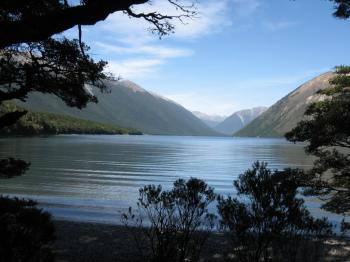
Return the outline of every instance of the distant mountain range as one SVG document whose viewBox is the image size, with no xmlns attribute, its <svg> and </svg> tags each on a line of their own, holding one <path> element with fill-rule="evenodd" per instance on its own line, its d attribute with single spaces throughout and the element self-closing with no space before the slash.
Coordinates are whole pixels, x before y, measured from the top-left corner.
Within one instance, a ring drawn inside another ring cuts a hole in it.
<svg viewBox="0 0 350 262">
<path fill-rule="evenodd" d="M 235 136 L 264 137 L 281 137 L 297 125 L 297 123 L 303 119 L 306 108 L 312 103 L 323 99 L 323 96 L 315 93 L 319 90 L 329 86 L 329 80 L 334 74 L 330 72 L 321 75 L 305 83 L 289 94 L 281 99 L 248 125 L 234 134 Z"/>
<path fill-rule="evenodd" d="M 218 135 L 218 133 L 206 125 L 190 112 L 180 105 L 170 100 L 147 91 L 131 81 L 125 80 L 120 81 L 110 81 L 106 82 L 111 91 L 110 93 L 101 93 L 93 88 L 92 91 L 97 97 L 99 101 L 97 104 L 91 103 L 85 108 L 81 110 L 68 107 L 60 100 L 54 96 L 45 94 L 37 93 L 31 94 L 26 102 L 16 101 L 19 106 L 23 107 L 35 112 L 46 112 L 64 115 L 87 120 L 108 124 L 113 124 L 124 127 L 134 128 L 148 134 L 179 135 Z"/>
<path fill-rule="evenodd" d="M 113 128 L 124 127 L 136 129 L 147 134 L 176 135 L 194 135 L 213 136 L 228 135 L 258 137 L 280 137 L 293 128 L 304 117 L 304 113 L 308 105 L 323 98 L 321 95 L 316 94 L 317 91 L 328 86 L 333 73 L 329 72 L 321 75 L 309 81 L 302 85 L 269 108 L 261 107 L 238 111 L 226 118 L 222 116 L 212 116 L 196 111 L 192 113 L 173 101 L 153 93 L 147 91 L 136 84 L 127 80 L 105 82 L 112 92 L 108 93 L 101 93 L 93 88 L 91 90 L 97 97 L 99 101 L 97 104 L 91 103 L 83 110 L 67 107 L 62 101 L 54 96 L 40 93 L 32 93 L 26 102 L 16 101 L 17 105 L 25 108 L 33 112 L 39 112 L 52 113 L 97 122 L 84 124 L 95 132 L 96 124 L 100 123 L 113 125 Z"/>
<path fill-rule="evenodd" d="M 193 111 L 192 113 L 198 118 L 202 120 L 205 124 L 212 128 L 213 128 L 226 119 L 226 116 L 215 115 L 211 115 L 197 111 Z"/>
<path fill-rule="evenodd" d="M 239 111 L 234 113 L 223 121 L 215 126 L 214 129 L 219 132 L 224 134 L 231 135 L 232 135 L 237 131 L 241 129 L 247 125 L 257 117 L 267 110 L 267 108 L 265 107 L 255 107 L 257 108 L 248 109 Z"/>
<path fill-rule="evenodd" d="M 241 129 L 248 124 L 257 117 L 268 109 L 265 107 L 257 107 L 255 108 L 238 111 L 234 113 L 228 117 L 216 115 L 210 115 L 197 111 L 191 112 L 195 115 L 200 119 L 207 125 L 212 128 L 216 131 L 224 135 L 233 135 L 237 131 Z"/>
</svg>

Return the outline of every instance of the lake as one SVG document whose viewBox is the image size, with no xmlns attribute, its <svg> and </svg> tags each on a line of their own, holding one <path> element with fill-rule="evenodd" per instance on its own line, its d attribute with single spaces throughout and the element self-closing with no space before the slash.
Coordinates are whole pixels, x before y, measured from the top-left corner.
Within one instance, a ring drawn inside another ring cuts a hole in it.
<svg viewBox="0 0 350 262">
<path fill-rule="evenodd" d="M 302 144 L 291 144 L 283 139 L 208 137 L 145 136 L 79 135 L 58 135 L 60 136 L 0 138 L 0 157 L 17 157 L 31 162 L 30 170 L 23 176 L 11 179 L 0 180 L 0 194 L 14 196 L 29 197 L 37 200 L 42 208 L 51 212 L 56 219 L 60 219 L 106 223 L 119 223 L 120 212 L 124 211 L 130 206 L 134 206 L 138 196 L 138 189 L 147 184 L 159 184 L 168 189 L 177 178 L 184 178 L 195 177 L 203 179 L 220 194 L 234 194 L 232 182 L 240 174 L 250 167 L 254 161 L 258 160 L 268 162 L 270 167 L 280 169 L 287 167 L 309 168 L 313 161 L 310 157 L 305 155 Z M 317 201 L 308 201 L 307 205 L 315 216 L 330 215 L 319 210 Z M 332 215 L 331 220 L 340 221 L 340 217 Z"/>
</svg>

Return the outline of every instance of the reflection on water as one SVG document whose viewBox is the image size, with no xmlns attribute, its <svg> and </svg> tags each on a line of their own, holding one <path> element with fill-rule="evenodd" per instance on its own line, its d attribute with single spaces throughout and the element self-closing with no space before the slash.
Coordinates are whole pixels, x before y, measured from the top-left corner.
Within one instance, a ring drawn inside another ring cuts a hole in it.
<svg viewBox="0 0 350 262">
<path fill-rule="evenodd" d="M 23 138 L 0 138 L 0 157 L 12 156 L 24 159 L 31 162 L 31 168 L 24 176 L 8 180 L 1 180 L 0 193 L 14 195 L 29 196 L 38 200 L 41 206 L 52 212 L 56 218 L 105 222 L 118 222 L 117 216 L 120 211 L 135 203 L 140 187 L 147 184 L 161 184 L 167 189 L 174 180 L 180 177 L 188 178 L 192 176 L 204 179 L 209 185 L 214 187 L 217 193 L 226 194 L 232 193 L 232 181 L 256 160 L 268 162 L 271 168 L 297 167 L 308 168 L 312 163 L 312 159 L 304 154 L 302 145 L 293 145 L 281 139 L 235 138 L 148 136 L 112 136 L 64 135 L 60 136 Z"/>
</svg>

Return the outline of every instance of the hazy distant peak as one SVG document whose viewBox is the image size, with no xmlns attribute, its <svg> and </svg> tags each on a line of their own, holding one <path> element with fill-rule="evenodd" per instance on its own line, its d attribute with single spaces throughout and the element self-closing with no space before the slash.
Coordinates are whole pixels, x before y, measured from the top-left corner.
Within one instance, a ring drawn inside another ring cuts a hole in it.
<svg viewBox="0 0 350 262">
<path fill-rule="evenodd" d="M 264 107 L 260 106 L 262 107 L 257 107 L 249 109 L 246 109 L 235 112 L 220 123 L 216 126 L 215 125 L 215 130 L 225 134 L 231 135 L 235 132 L 239 130 L 248 124 L 267 110 L 267 107 Z"/>
<path fill-rule="evenodd" d="M 212 115 L 208 114 L 198 111 L 192 111 L 193 114 L 199 118 L 202 119 L 210 120 L 215 121 L 221 121 L 225 119 L 226 117 L 227 116 L 217 115 Z"/>
<path fill-rule="evenodd" d="M 194 111 L 191 113 L 201 120 L 208 126 L 212 128 L 214 127 L 226 118 L 226 116 L 214 115 L 210 115 L 202 112 L 196 111 Z"/>
</svg>

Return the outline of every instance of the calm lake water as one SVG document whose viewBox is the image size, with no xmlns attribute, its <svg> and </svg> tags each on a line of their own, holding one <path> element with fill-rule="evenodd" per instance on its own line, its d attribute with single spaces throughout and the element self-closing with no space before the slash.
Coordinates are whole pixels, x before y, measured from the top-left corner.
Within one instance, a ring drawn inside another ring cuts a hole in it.
<svg viewBox="0 0 350 262">
<path fill-rule="evenodd" d="M 203 179 L 220 194 L 234 194 L 232 183 L 242 172 L 251 167 L 252 163 L 257 160 L 268 162 L 270 167 L 280 169 L 287 167 L 309 168 L 312 163 L 312 159 L 304 154 L 302 144 L 294 145 L 282 139 L 212 137 L 139 136 L 123 136 L 61 135 L 60 136 L 38 137 L 0 138 L 0 157 L 10 156 L 20 158 L 31 162 L 30 170 L 22 177 L 0 180 L 0 194 L 9 195 L 17 195 L 36 199 L 43 208 L 50 211 L 56 219 L 61 219 L 110 223 L 119 223 L 120 212 L 124 211 L 130 206 L 134 206 L 138 196 L 138 189 L 142 186 L 148 184 L 160 184 L 168 189 L 177 178 L 197 177 Z M 308 201 L 308 207 L 316 216 L 329 215 L 319 211 L 317 201 Z M 339 221 L 340 217 L 332 216 L 330 220 Z"/>
</svg>

